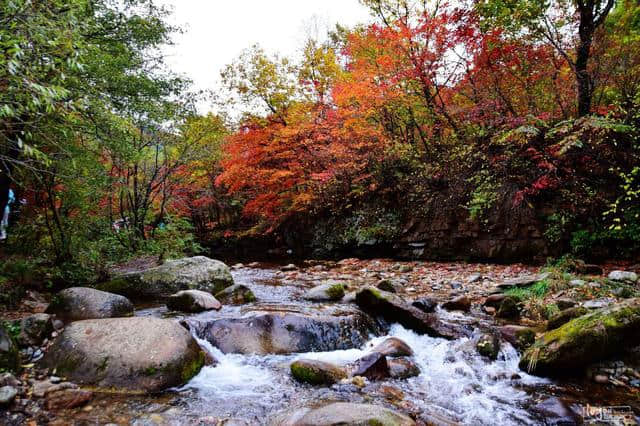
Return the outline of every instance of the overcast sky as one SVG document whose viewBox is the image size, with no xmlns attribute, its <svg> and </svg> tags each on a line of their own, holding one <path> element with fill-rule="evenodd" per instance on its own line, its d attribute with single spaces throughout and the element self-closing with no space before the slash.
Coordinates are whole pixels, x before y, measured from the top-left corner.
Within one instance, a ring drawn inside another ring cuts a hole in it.
<svg viewBox="0 0 640 426">
<path fill-rule="evenodd" d="M 336 23 L 349 26 L 369 20 L 368 10 L 355 0 L 160 0 L 174 10 L 172 22 L 180 25 L 184 30 L 184 34 L 175 36 L 175 45 L 167 50 L 167 63 L 176 71 L 186 75 L 194 81 L 196 88 L 204 90 L 215 88 L 222 68 L 229 63 L 245 48 L 257 43 L 268 51 L 288 55 L 296 54 L 305 38 L 310 23 L 319 22 L 322 27 L 332 26 Z"/>
</svg>

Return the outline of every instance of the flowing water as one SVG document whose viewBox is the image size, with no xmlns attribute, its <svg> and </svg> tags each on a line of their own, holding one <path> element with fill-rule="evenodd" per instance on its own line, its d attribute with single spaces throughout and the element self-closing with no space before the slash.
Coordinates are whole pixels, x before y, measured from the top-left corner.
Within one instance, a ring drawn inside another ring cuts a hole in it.
<svg viewBox="0 0 640 426">
<path fill-rule="evenodd" d="M 116 411 L 127 416 L 118 418 L 139 425 L 164 424 L 217 424 L 222 419 L 239 419 L 251 424 L 267 424 L 275 415 L 297 408 L 328 401 L 363 402 L 382 405 L 410 415 L 428 424 L 511 425 L 558 424 L 545 421 L 543 416 L 532 407 L 557 389 L 552 382 L 525 374 L 518 367 L 519 355 L 509 344 L 503 345 L 497 361 L 490 362 L 477 354 L 471 337 L 450 341 L 419 335 L 396 324 L 391 324 L 382 336 L 374 336 L 362 347 L 346 350 L 285 355 L 255 355 L 225 354 L 205 340 L 197 340 L 217 361 L 216 365 L 206 367 L 186 385 L 166 394 L 160 400 L 156 397 L 105 398 L 94 403 L 103 409 L 101 420 L 120 421 L 106 413 Z M 296 359 L 315 359 L 343 365 L 356 361 L 375 345 L 390 336 L 395 336 L 406 342 L 414 351 L 414 361 L 420 366 L 421 374 L 411 379 L 371 382 L 362 388 L 350 383 L 337 384 L 331 387 L 314 387 L 297 383 L 290 377 L 289 364 Z M 233 272 L 236 282 L 250 286 L 262 306 L 294 307 L 299 311 L 311 312 L 337 308 L 332 306 L 302 302 L 300 296 L 313 284 L 301 281 L 278 281 L 275 270 L 243 268 Z M 187 321 L 208 321 L 220 318 L 238 317 L 246 314 L 246 308 L 225 306 L 220 312 L 208 312 L 187 317 Z M 439 311 L 447 320 L 477 324 L 487 320 Z M 170 316 L 163 306 L 139 310 L 136 315 Z M 345 305 L 343 309 L 354 309 Z"/>
</svg>

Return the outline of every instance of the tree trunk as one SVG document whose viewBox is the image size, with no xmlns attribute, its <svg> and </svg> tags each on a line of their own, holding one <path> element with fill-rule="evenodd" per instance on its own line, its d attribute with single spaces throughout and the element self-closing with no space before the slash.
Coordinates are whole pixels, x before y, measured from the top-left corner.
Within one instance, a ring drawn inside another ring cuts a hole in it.
<svg viewBox="0 0 640 426">
<path fill-rule="evenodd" d="M 588 66 L 595 29 L 593 5 L 591 0 L 585 6 L 579 8 L 580 15 L 579 32 L 580 41 L 577 47 L 575 67 L 577 87 L 578 115 L 580 117 L 591 114 L 591 110 L 593 87 L 590 74 L 589 73 Z"/>
</svg>

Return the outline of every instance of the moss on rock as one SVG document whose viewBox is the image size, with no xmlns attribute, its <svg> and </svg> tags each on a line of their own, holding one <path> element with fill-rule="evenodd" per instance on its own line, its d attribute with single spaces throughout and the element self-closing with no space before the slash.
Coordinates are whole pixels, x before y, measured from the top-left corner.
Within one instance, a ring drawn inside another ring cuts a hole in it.
<svg viewBox="0 0 640 426">
<path fill-rule="evenodd" d="M 567 374 L 582 369 L 591 363 L 599 361 L 640 343 L 640 334 L 637 329 L 640 325 L 640 299 L 630 299 L 619 304 L 604 308 L 572 320 L 560 327 L 544 334 L 524 354 L 520 363 L 521 368 L 535 374 L 554 376 Z"/>
<path fill-rule="evenodd" d="M 346 377 L 345 371 L 338 367 L 325 362 L 313 360 L 299 360 L 292 363 L 290 367 L 291 373 L 292 375 L 297 381 L 314 385 L 325 385 L 329 386 Z"/>
</svg>

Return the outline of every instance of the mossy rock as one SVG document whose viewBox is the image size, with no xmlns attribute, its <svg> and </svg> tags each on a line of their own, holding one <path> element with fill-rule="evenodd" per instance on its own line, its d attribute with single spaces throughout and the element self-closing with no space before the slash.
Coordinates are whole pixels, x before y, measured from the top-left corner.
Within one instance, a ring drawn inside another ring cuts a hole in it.
<svg viewBox="0 0 640 426">
<path fill-rule="evenodd" d="M 591 363 L 597 362 L 619 353 L 640 343 L 640 298 L 626 300 L 621 303 L 603 308 L 570 321 L 557 329 L 546 332 L 524 354 L 520 362 L 520 367 L 534 374 L 549 376 L 559 376 L 579 372 Z"/>
<path fill-rule="evenodd" d="M 5 328 L 0 325 L 0 372 L 6 371 L 13 372 L 19 372 L 21 363 L 20 360 L 20 354 L 17 346 L 12 336 Z"/>
<path fill-rule="evenodd" d="M 339 301 L 344 297 L 345 293 L 345 286 L 343 283 L 331 281 L 327 283 L 317 286 L 307 291 L 303 298 L 310 301 L 320 302 L 327 301 Z"/>
<path fill-rule="evenodd" d="M 488 358 L 492 360 L 496 360 L 498 356 L 500 349 L 500 340 L 496 335 L 492 334 L 486 334 L 481 336 L 476 344 L 476 348 L 479 354 Z"/>
<path fill-rule="evenodd" d="M 525 350 L 535 343 L 536 334 L 534 330 L 527 327 L 515 325 L 508 325 L 500 328 L 500 332 L 503 339 L 510 343 L 517 349 L 521 351 Z"/>
<path fill-rule="evenodd" d="M 574 319 L 582 316 L 587 314 L 591 311 L 585 307 L 581 306 L 577 306 L 572 308 L 566 309 L 557 313 L 550 318 L 547 324 L 547 330 L 551 330 L 556 329 Z"/>
<path fill-rule="evenodd" d="M 215 294 L 216 299 L 222 303 L 226 305 L 240 305 L 254 302 L 257 300 L 254 294 L 251 289 L 244 285 L 240 284 L 236 284 L 231 286 L 230 286 Z"/>
<path fill-rule="evenodd" d="M 496 314 L 498 318 L 510 319 L 514 319 L 519 317 L 520 313 L 519 311 L 518 302 L 516 298 L 509 296 L 503 299 L 500 303 L 499 308 Z"/>
<path fill-rule="evenodd" d="M 294 379 L 302 383 L 306 383 L 314 385 L 322 385 L 329 386 L 347 377 L 346 372 L 342 369 L 329 363 L 315 360 L 297 360 L 290 365 L 291 373 Z"/>
<path fill-rule="evenodd" d="M 127 273 L 107 282 L 99 284 L 95 287 L 100 290 L 122 295 L 134 300 L 160 300 L 180 291 L 185 290 L 199 290 L 215 294 L 234 284 L 229 267 L 222 262 L 202 256 L 193 257 L 167 261 L 162 265 L 140 271 Z"/>
<path fill-rule="evenodd" d="M 128 393 L 132 392 L 153 393 L 184 384 L 196 374 L 206 362 L 205 354 L 190 333 L 176 322 L 170 320 L 146 317 L 131 317 L 76 321 L 67 326 L 50 347 L 41 363 L 43 367 L 56 369 L 57 373 L 76 383 L 112 391 Z"/>
</svg>

